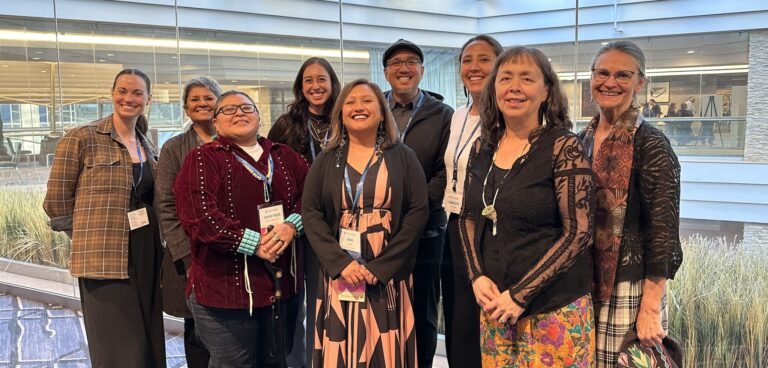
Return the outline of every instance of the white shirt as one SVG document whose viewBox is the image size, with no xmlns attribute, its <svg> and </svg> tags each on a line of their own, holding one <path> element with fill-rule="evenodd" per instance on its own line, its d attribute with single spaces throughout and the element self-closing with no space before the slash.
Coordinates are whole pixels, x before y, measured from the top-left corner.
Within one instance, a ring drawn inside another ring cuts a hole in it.
<svg viewBox="0 0 768 368">
<path fill-rule="evenodd" d="M 249 147 L 238 145 L 241 148 L 250 156 L 256 161 L 258 162 L 260 158 L 263 153 L 263 149 L 257 142 L 256 145 Z"/>
<path fill-rule="evenodd" d="M 475 128 L 480 123 L 479 115 L 472 115 L 466 116 L 469 112 L 469 106 L 463 106 L 455 111 L 452 117 L 448 144 L 445 152 L 444 161 L 446 166 L 447 184 L 443 204 L 446 212 L 458 214 L 461 210 L 461 204 L 463 204 L 464 185 L 466 176 L 466 170 L 471 150 L 475 141 L 481 134 L 481 127 Z M 453 190 L 453 175 L 455 155 L 457 151 L 461 151 L 456 164 L 457 170 L 457 174 L 456 191 Z M 462 124 L 463 126 L 466 118 L 466 123 L 462 133 Z M 466 142 L 466 146 L 461 152 L 463 146 Z"/>
</svg>

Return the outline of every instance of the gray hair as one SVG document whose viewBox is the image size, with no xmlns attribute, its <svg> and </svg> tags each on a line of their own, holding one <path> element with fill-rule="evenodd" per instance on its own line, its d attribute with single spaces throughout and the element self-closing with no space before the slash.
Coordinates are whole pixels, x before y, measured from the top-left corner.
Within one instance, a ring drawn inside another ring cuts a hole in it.
<svg viewBox="0 0 768 368">
<path fill-rule="evenodd" d="M 613 41 L 601 47 L 597 52 L 589 69 L 594 69 L 597 58 L 598 58 L 603 54 L 610 51 L 617 51 L 631 56 L 636 62 L 640 78 L 645 78 L 645 56 L 641 48 L 636 44 L 630 41 L 624 40 L 620 40 L 616 41 Z"/>
<path fill-rule="evenodd" d="M 187 81 L 184 87 L 183 96 L 183 105 L 186 106 L 188 97 L 190 92 L 192 88 L 201 87 L 209 89 L 216 97 L 218 99 L 222 93 L 221 87 L 216 80 L 203 76 L 199 76 L 191 79 Z"/>
</svg>

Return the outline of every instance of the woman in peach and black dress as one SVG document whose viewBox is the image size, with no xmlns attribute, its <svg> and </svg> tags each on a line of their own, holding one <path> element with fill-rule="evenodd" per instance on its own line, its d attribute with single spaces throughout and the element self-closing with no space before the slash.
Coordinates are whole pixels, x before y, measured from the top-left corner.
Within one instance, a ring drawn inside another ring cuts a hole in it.
<svg viewBox="0 0 768 368">
<path fill-rule="evenodd" d="M 317 158 L 310 170 L 305 187 L 302 213 L 306 234 L 321 263 L 316 314 L 315 339 L 312 363 L 313 367 L 330 367 L 389 366 L 416 367 L 416 346 L 413 309 L 412 274 L 419 236 L 428 218 L 426 182 L 414 152 L 398 141 L 394 121 L 379 87 L 362 79 L 350 83 L 343 89 L 331 115 L 332 137 L 325 149 Z M 350 301 L 348 290 L 356 290 L 362 301 Z"/>
</svg>

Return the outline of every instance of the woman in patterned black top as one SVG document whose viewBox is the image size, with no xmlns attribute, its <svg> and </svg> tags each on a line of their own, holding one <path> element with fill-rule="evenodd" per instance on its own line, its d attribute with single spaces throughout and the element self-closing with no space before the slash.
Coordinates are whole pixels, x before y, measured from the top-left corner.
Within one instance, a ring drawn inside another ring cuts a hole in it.
<svg viewBox="0 0 768 368">
<path fill-rule="evenodd" d="M 475 143 L 469 162 L 461 221 L 462 243 L 475 296 L 481 308 L 481 346 L 483 367 L 552 366 L 591 365 L 594 358 L 594 334 L 590 290 L 592 275 L 587 251 L 592 241 L 592 218 L 593 186 L 592 173 L 580 142 L 569 130 L 571 124 L 567 115 L 567 102 L 559 87 L 559 80 L 544 54 L 534 48 L 516 47 L 506 51 L 499 56 L 482 96 L 480 113 L 483 126 L 481 136 Z"/>
<path fill-rule="evenodd" d="M 641 342 L 648 347 L 661 343 L 666 334 L 667 321 L 665 289 L 667 279 L 673 278 L 682 261 L 679 232 L 680 168 L 677 158 L 663 133 L 645 122 L 634 99 L 645 83 L 645 58 L 641 49 L 634 43 L 627 41 L 616 41 L 606 45 L 599 50 L 592 64 L 591 88 L 592 98 L 599 106 L 600 112 L 581 134 L 587 153 L 591 158 L 596 181 L 594 264 L 597 338 L 597 367 L 613 367 L 618 361 L 621 342 L 628 331 L 635 329 Z"/>
</svg>

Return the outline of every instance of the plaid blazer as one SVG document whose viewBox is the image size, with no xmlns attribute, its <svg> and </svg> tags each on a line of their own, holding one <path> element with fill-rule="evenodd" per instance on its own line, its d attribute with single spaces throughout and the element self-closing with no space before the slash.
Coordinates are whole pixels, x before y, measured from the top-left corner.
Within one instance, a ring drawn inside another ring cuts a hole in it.
<svg viewBox="0 0 768 368">
<path fill-rule="evenodd" d="M 99 279 L 127 279 L 129 227 L 127 215 L 132 189 L 132 163 L 129 151 L 122 143 L 114 128 L 112 115 L 71 130 L 58 143 L 53 164 L 47 186 L 47 191 L 43 206 L 50 219 L 50 227 L 56 231 L 71 231 L 72 243 L 71 247 L 70 270 L 72 276 Z M 140 130 L 147 125 L 145 117 L 140 115 L 137 125 L 137 135 L 144 148 L 153 173 L 157 159 L 154 147 Z"/>
</svg>

